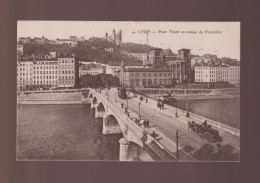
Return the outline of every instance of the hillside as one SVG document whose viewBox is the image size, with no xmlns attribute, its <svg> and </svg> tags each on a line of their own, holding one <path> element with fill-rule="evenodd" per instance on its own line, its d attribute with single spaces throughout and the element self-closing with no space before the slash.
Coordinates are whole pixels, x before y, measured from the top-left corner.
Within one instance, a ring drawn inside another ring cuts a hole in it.
<svg viewBox="0 0 260 183">
<path fill-rule="evenodd" d="M 136 44 L 132 43 L 123 43 L 120 47 L 112 43 L 100 38 L 91 38 L 83 43 L 79 43 L 78 47 L 71 47 L 65 44 L 61 45 L 43 44 L 45 45 L 35 44 L 24 44 L 24 55 L 29 57 L 33 54 L 38 58 L 42 58 L 51 51 L 55 51 L 61 55 L 65 55 L 70 56 L 73 54 L 80 60 L 89 61 L 95 61 L 99 63 L 110 64 L 120 64 L 124 59 L 124 63 L 130 65 L 137 64 L 141 64 L 141 61 L 133 58 L 128 57 L 123 54 L 123 51 L 132 52 L 145 52 L 149 51 L 152 47 L 145 45 Z M 109 52 L 105 51 L 105 48 L 113 48 L 113 52 Z"/>
<path fill-rule="evenodd" d="M 151 50 L 153 48 L 155 48 L 148 45 L 137 44 L 129 42 L 128 43 L 124 43 L 121 45 L 121 49 L 126 51 L 129 52 L 139 52 L 137 53 L 147 52 Z"/>
</svg>

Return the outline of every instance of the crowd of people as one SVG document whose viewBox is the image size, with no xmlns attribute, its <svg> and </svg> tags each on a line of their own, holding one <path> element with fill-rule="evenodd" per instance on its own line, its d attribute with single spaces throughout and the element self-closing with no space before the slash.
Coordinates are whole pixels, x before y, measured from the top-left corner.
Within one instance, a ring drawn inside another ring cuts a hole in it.
<svg viewBox="0 0 260 183">
<path fill-rule="evenodd" d="M 143 125 L 144 125 L 145 128 L 150 128 L 150 124 L 149 119 L 144 119 L 142 124 L 141 123 L 141 119 L 136 117 L 132 120 L 138 125 L 138 126 Z"/>
</svg>

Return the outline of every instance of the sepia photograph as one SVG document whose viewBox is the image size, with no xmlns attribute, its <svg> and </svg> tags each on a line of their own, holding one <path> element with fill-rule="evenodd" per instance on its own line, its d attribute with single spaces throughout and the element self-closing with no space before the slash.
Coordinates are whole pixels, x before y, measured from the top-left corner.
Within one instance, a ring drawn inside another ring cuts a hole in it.
<svg viewBox="0 0 260 183">
<path fill-rule="evenodd" d="M 33 21 L 17 20 L 17 84 L 16 159 L 20 161 L 102 161 L 165 162 L 240 162 L 240 22 L 184 22 L 162 21 Z"/>
</svg>

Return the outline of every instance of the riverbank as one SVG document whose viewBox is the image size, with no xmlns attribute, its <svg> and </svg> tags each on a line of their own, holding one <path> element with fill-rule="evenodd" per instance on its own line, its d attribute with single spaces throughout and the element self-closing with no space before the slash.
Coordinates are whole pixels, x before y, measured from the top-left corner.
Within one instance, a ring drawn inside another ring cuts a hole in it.
<svg viewBox="0 0 260 183">
<path fill-rule="evenodd" d="M 44 92 L 28 92 L 18 93 L 17 98 L 17 103 L 20 104 L 81 104 L 90 103 L 90 100 L 87 95 L 88 95 L 88 91 L 87 93 L 82 91 L 74 90 L 76 91 L 69 91 L 65 90 L 67 91 L 56 91 L 48 92 L 50 91 Z"/>
</svg>

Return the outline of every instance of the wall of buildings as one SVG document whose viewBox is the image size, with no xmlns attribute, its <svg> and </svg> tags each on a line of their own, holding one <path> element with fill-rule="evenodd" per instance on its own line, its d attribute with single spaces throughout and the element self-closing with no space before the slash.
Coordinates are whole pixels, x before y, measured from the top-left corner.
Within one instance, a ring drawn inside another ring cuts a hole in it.
<svg viewBox="0 0 260 183">
<path fill-rule="evenodd" d="M 72 87 L 77 84 L 78 76 L 76 59 L 73 57 L 67 57 L 63 58 L 59 58 L 56 60 L 48 60 L 26 61 L 17 61 L 17 91 L 34 90 L 47 89 L 51 88 L 64 87 Z"/>
<path fill-rule="evenodd" d="M 240 66 L 196 66 L 195 69 L 195 82 L 197 83 L 201 83 L 220 82 L 229 82 L 229 84 L 238 85 L 240 84 Z"/>
<path fill-rule="evenodd" d="M 154 69 L 123 69 L 125 70 L 120 73 L 120 81 L 121 85 L 123 85 L 127 87 L 133 87 L 137 88 L 150 87 L 169 86 L 172 86 L 172 71 L 168 69 L 166 70 L 156 69 L 152 68 Z"/>
</svg>

